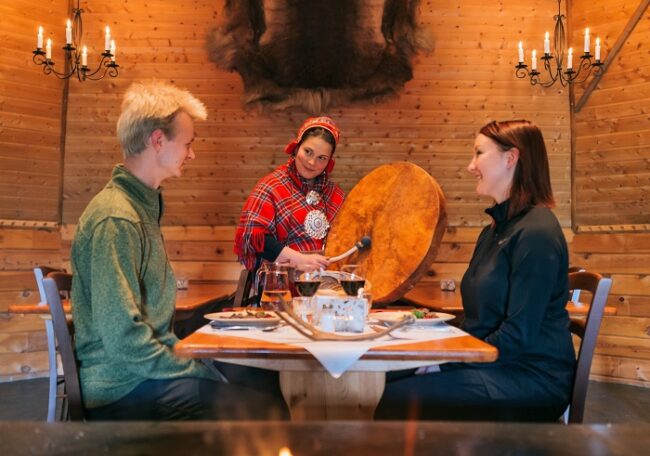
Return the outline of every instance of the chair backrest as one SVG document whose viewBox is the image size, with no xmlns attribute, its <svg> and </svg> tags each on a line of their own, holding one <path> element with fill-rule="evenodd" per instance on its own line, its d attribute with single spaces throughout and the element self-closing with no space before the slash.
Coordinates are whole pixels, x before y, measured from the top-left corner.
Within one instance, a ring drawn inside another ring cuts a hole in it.
<svg viewBox="0 0 650 456">
<path fill-rule="evenodd" d="M 44 278 L 50 273 L 55 272 L 66 272 L 66 270 L 62 268 L 54 268 L 47 266 L 38 266 L 33 269 L 40 297 L 39 305 L 43 305 L 47 304 L 47 301 L 44 288 L 42 283 Z"/>
<path fill-rule="evenodd" d="M 574 303 L 579 304 L 580 294 L 581 290 L 579 289 L 572 289 L 571 292 L 571 296 L 570 301 Z M 573 266 L 568 268 L 568 273 L 570 274 L 571 273 L 585 271 L 585 269 L 580 266 Z"/>
<path fill-rule="evenodd" d="M 585 271 L 569 273 L 569 288 L 589 291 L 592 295 L 589 311 L 585 319 L 571 318 L 570 331 L 579 336 L 581 340 L 578 355 L 572 395 L 570 403 L 568 421 L 570 423 L 582 423 L 590 370 L 599 330 L 608 296 L 611 288 L 612 280 L 604 277 L 597 273 Z"/>
<path fill-rule="evenodd" d="M 73 324 L 67 320 L 60 297 L 60 292 L 64 290 L 70 290 L 72 281 L 72 275 L 60 272 L 55 272 L 49 274 L 43 281 L 43 285 L 50 311 L 55 334 L 58 344 L 58 348 L 63 368 L 65 387 L 65 391 L 67 398 L 69 415 L 71 420 L 83 420 L 85 416 L 83 407 L 78 368 L 74 346 L 74 329 Z"/>
<path fill-rule="evenodd" d="M 239 279 L 233 302 L 233 307 L 241 307 L 246 305 L 250 294 L 253 281 L 253 274 L 248 270 L 244 268 L 240 273 Z"/>
</svg>

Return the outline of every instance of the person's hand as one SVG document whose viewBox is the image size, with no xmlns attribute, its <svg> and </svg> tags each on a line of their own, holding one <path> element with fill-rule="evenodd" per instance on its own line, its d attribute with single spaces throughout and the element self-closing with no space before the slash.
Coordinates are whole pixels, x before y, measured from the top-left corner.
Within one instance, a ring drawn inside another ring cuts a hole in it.
<svg viewBox="0 0 650 456">
<path fill-rule="evenodd" d="M 288 247 L 284 247 L 277 259 L 276 262 L 283 263 L 287 263 L 291 266 L 301 271 L 308 272 L 321 269 L 326 269 L 329 264 L 329 259 L 323 255 L 317 254 L 304 254 L 292 249 Z"/>
</svg>

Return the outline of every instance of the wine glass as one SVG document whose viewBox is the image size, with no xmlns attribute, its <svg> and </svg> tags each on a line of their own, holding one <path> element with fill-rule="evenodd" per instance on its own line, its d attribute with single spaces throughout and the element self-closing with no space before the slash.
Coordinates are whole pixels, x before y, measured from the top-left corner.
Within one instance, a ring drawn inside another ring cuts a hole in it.
<svg viewBox="0 0 650 456">
<path fill-rule="evenodd" d="M 344 274 L 339 281 L 343 289 L 348 296 L 354 296 L 356 297 L 360 288 L 364 287 L 365 283 L 365 279 L 363 276 L 361 266 L 356 264 L 349 264 L 341 267 L 341 270 Z"/>
<path fill-rule="evenodd" d="M 321 283 L 321 276 L 318 271 L 306 272 L 295 270 L 294 283 L 296 290 L 301 297 L 302 298 L 294 298 L 294 303 L 298 304 L 297 308 L 294 308 L 304 321 L 312 323 L 314 311 L 314 297 Z"/>
<path fill-rule="evenodd" d="M 298 293 L 304 297 L 313 297 L 316 293 L 321 283 L 321 277 L 318 271 L 309 272 L 305 272 L 296 270 L 294 277 L 294 284 Z"/>
</svg>

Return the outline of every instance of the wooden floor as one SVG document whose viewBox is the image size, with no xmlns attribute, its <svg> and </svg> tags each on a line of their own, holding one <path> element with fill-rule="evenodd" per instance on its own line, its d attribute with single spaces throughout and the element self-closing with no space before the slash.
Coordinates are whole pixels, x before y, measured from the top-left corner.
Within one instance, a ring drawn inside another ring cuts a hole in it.
<svg viewBox="0 0 650 456">
<path fill-rule="evenodd" d="M 585 423 L 637 423 L 641 422 L 650 423 L 650 389 L 632 386 L 597 382 L 591 382 L 588 393 L 585 416 Z M 46 413 L 47 379 L 40 379 L 4 383 L 0 383 L 0 421 L 17 420 L 36 421 L 45 420 Z"/>
</svg>

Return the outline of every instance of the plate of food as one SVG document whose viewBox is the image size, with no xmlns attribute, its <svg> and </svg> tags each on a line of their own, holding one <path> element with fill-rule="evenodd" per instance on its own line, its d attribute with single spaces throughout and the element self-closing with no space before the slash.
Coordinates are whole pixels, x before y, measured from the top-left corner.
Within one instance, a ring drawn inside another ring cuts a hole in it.
<svg viewBox="0 0 650 456">
<path fill-rule="evenodd" d="M 265 327 L 280 324 L 280 318 L 273 312 L 261 310 L 253 310 L 247 309 L 239 311 L 211 313 L 204 316 L 206 319 L 211 320 L 211 325 L 215 327 L 238 326 Z"/>
<path fill-rule="evenodd" d="M 397 322 L 410 315 L 414 317 L 415 320 L 413 324 L 416 326 L 433 326 L 454 319 L 455 315 L 432 311 L 428 309 L 416 309 L 409 311 L 390 311 L 372 312 L 369 314 L 369 318 L 374 319 L 382 323 L 392 324 Z"/>
</svg>

